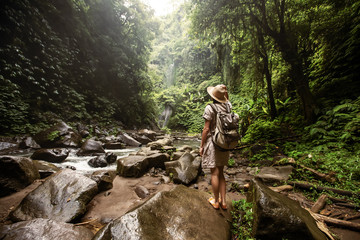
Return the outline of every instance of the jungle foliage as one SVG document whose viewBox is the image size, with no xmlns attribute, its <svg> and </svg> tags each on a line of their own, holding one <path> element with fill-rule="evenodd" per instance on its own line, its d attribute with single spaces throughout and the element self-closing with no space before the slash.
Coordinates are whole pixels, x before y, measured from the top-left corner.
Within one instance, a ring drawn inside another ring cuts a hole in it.
<svg viewBox="0 0 360 240">
<path fill-rule="evenodd" d="M 102 1 L 94 0 L 64 0 L 44 1 L 12 0 L 10 1 L 1 1 L 0 14 L 0 84 L 1 88 L 0 105 L 0 130 L 2 134 L 11 133 L 30 133 L 47 124 L 59 119 L 69 122 L 82 121 L 86 123 L 92 121 L 106 122 L 116 120 L 127 126 L 149 124 L 154 117 L 147 93 L 153 88 L 147 75 L 147 65 L 152 41 L 159 26 L 153 18 L 152 10 L 138 0 L 127 1 L 117 0 Z M 149 109 L 149 111 L 141 111 L 137 109 Z"/>
</svg>

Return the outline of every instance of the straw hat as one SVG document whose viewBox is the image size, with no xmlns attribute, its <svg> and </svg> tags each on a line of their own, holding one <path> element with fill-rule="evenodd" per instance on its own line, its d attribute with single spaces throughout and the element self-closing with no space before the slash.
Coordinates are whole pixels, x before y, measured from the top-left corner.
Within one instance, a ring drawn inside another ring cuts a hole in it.
<svg viewBox="0 0 360 240">
<path fill-rule="evenodd" d="M 210 96 L 217 101 L 221 103 L 224 103 L 228 101 L 228 97 L 227 90 L 225 85 L 221 84 L 214 87 L 211 86 L 207 88 L 207 91 Z"/>
</svg>

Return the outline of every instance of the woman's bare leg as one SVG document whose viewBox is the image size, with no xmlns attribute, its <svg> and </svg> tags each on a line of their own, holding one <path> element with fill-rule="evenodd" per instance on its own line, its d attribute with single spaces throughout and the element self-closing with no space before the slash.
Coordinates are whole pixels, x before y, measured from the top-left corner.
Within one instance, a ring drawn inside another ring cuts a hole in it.
<svg viewBox="0 0 360 240">
<path fill-rule="evenodd" d="M 216 205 L 219 206 L 219 191 L 220 181 L 219 176 L 220 170 L 219 172 L 219 167 L 214 167 L 216 168 L 211 168 L 211 182 L 212 190 L 214 194 L 215 202 Z"/>
<path fill-rule="evenodd" d="M 220 166 L 222 167 L 218 167 L 219 171 L 219 190 L 221 197 L 221 203 L 223 207 L 226 207 L 226 183 L 223 171 L 224 167 L 225 166 Z"/>
</svg>

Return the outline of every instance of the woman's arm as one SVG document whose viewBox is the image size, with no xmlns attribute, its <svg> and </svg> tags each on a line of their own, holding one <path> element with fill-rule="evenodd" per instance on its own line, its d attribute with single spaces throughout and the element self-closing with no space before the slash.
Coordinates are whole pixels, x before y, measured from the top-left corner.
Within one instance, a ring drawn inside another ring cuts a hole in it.
<svg viewBox="0 0 360 240">
<path fill-rule="evenodd" d="M 200 156 L 204 155 L 203 154 L 203 150 L 204 151 L 203 147 L 206 141 L 208 134 L 210 131 L 210 122 L 211 124 L 210 120 L 205 120 L 205 124 L 203 129 L 201 141 L 200 150 Z"/>
</svg>

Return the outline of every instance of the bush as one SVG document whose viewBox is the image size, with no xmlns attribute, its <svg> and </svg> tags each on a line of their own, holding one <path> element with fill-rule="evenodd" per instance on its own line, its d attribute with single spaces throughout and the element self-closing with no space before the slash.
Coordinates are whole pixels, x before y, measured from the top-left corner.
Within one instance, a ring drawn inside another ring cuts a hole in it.
<svg viewBox="0 0 360 240">
<path fill-rule="evenodd" d="M 281 128 L 277 123 L 277 121 L 258 120 L 250 126 L 246 132 L 245 136 L 242 138 L 242 142 L 245 143 L 252 143 L 256 142 L 260 140 L 268 140 L 276 138 L 281 137 Z"/>
</svg>

